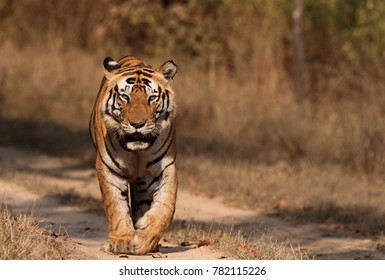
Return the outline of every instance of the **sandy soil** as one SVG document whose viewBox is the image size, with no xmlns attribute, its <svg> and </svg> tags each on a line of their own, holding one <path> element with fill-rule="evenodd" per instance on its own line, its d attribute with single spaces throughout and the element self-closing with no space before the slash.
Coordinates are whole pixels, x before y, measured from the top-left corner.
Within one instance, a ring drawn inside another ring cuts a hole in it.
<svg viewBox="0 0 385 280">
<path fill-rule="evenodd" d="M 100 195 L 95 170 L 85 167 L 81 161 L 71 158 L 54 157 L 35 152 L 28 152 L 9 147 L 0 147 L 0 167 L 6 171 L 0 172 L 0 201 L 12 206 L 13 212 L 31 212 L 45 223 L 58 230 L 66 231 L 71 238 L 79 244 L 76 249 L 83 257 L 95 259 L 149 259 L 156 258 L 179 259 L 219 259 L 228 257 L 224 252 L 215 252 L 204 246 L 200 247 L 193 246 L 185 247 L 178 244 L 173 244 L 162 240 L 159 253 L 142 256 L 118 256 L 105 253 L 101 249 L 107 235 L 106 225 L 104 215 L 99 211 L 86 211 L 82 208 L 67 204 L 63 198 L 67 194 L 90 198 L 93 202 L 100 200 Z M 186 191 L 181 187 L 178 193 L 177 205 L 174 220 L 183 220 L 199 223 L 205 223 L 227 227 L 233 227 L 253 235 L 256 239 L 260 235 L 267 232 L 278 241 L 289 241 L 294 249 L 298 248 L 307 252 L 310 257 L 318 259 L 385 259 L 385 254 L 376 249 L 377 244 L 375 240 L 353 235 L 341 229 L 320 224 L 294 225 L 280 219 L 267 216 L 258 212 L 239 209 L 222 204 L 220 198 L 214 200 L 192 194 Z"/>
</svg>

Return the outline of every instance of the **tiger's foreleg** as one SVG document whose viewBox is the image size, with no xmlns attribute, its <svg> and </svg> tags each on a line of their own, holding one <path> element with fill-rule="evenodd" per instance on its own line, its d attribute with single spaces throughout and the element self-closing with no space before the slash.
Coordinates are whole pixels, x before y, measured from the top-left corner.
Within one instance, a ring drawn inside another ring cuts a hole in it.
<svg viewBox="0 0 385 280">
<path fill-rule="evenodd" d="M 134 235 L 134 229 L 131 214 L 131 209 L 128 189 L 129 187 L 129 180 L 116 174 L 106 166 L 98 154 L 96 161 L 96 168 L 99 180 L 103 203 L 107 221 L 108 229 L 108 241 L 106 242 L 104 247 L 105 251 L 116 253 L 128 253 L 129 251 L 130 243 Z"/>
<path fill-rule="evenodd" d="M 159 241 L 167 229 L 171 222 L 175 209 L 177 190 L 177 178 L 175 166 L 173 163 L 163 171 L 157 187 L 153 195 L 153 201 L 149 210 L 135 223 L 135 233 L 130 245 L 130 254 L 145 254 L 156 249 Z"/>
</svg>

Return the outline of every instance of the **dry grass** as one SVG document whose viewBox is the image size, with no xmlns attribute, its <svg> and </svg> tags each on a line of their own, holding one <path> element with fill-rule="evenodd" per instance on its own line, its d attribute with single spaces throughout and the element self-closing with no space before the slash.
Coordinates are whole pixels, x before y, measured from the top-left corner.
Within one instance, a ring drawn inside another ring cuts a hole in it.
<svg viewBox="0 0 385 280">
<path fill-rule="evenodd" d="M 247 260 L 304 260 L 309 259 L 307 252 L 303 252 L 299 247 L 295 248 L 288 242 L 280 242 L 274 241 L 268 234 L 261 236 L 257 241 L 250 241 L 249 238 L 244 236 L 241 231 L 235 232 L 229 232 L 220 232 L 218 240 L 214 243 L 214 247 L 221 251 L 230 252 L 236 259 Z"/>
<path fill-rule="evenodd" d="M 1 93 L 2 101 L 2 106 L 6 111 L 1 115 L 11 119 L 19 119 L 40 122 L 48 121 L 58 125 L 62 124 L 72 128 L 84 128 L 88 125 L 87 118 L 80 122 L 77 117 L 88 115 L 92 107 L 102 74 L 101 69 L 101 63 L 97 69 L 92 56 L 79 50 L 69 50 L 63 51 L 60 47 L 55 45 L 47 47 L 38 44 L 31 48 L 21 48 L 9 41 L 8 43 L 1 45 L 1 53 L 5 56 L 0 65 L 0 78 L 2 85 Z"/>
<path fill-rule="evenodd" d="M 15 216 L 11 215 L 10 209 L 1 203 L 0 210 L 0 259 L 5 260 L 53 260 L 68 259 L 71 251 L 66 240 L 67 238 L 65 235 L 42 229 L 36 221 L 28 215 L 23 214 Z"/>
<path fill-rule="evenodd" d="M 229 226 L 229 228 L 221 226 L 202 224 L 184 221 L 174 221 L 170 228 L 166 233 L 163 239 L 185 246 L 209 246 L 213 249 L 225 254 L 223 257 L 227 258 L 255 260 L 280 260 L 303 259 L 308 259 L 307 253 L 301 252 L 300 248 L 292 248 L 289 243 L 281 242 L 277 242 L 273 240 L 267 235 L 263 235 L 257 238 L 245 235 L 241 230 L 235 230 Z"/>
</svg>

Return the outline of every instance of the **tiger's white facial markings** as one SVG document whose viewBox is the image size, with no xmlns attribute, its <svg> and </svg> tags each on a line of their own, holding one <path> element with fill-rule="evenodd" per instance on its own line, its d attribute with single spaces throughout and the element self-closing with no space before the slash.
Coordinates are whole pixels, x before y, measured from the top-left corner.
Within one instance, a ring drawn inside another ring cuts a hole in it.
<svg viewBox="0 0 385 280">
<path fill-rule="evenodd" d="M 120 143 L 126 150 L 135 151 L 142 151 L 150 148 L 157 138 L 159 134 L 166 125 L 170 123 L 168 119 L 174 110 L 174 106 L 170 101 L 170 92 L 167 90 L 162 90 L 161 80 L 157 80 L 151 77 L 144 69 L 140 71 L 133 71 L 129 74 L 124 73 L 116 75 L 109 83 L 110 93 L 107 97 L 107 106 L 106 111 L 112 112 L 113 118 L 118 124 L 113 125 L 115 130 L 118 126 L 117 133 L 120 138 Z M 113 121 L 108 116 L 108 122 Z"/>
<path fill-rule="evenodd" d="M 117 65 L 119 64 L 115 61 L 108 61 L 108 65 L 111 67 L 119 66 Z"/>
</svg>

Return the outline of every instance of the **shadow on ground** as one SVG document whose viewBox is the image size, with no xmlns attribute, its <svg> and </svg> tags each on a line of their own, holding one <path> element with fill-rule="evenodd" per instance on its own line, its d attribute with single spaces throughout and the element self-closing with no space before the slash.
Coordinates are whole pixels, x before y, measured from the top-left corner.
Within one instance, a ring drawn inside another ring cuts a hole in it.
<svg viewBox="0 0 385 280">
<path fill-rule="evenodd" d="M 38 150 L 47 154 L 61 156 L 65 155 L 70 156 L 84 156 L 91 155 L 94 149 L 88 131 L 83 129 L 72 129 L 62 125 L 48 121 L 44 122 L 32 120 L 12 119 L 0 117 L 0 145 L 7 145 L 19 147 L 26 149 Z"/>
<path fill-rule="evenodd" d="M 382 235 L 385 230 L 385 213 L 377 208 L 369 206 L 355 205 L 340 206 L 331 202 L 326 204 L 305 209 L 281 209 L 276 213 L 273 216 L 279 217 L 285 219 L 289 219 L 297 224 L 306 224 L 310 223 L 327 224 L 333 227 L 349 230 L 355 235 L 360 234 L 364 236 L 377 235 Z"/>
<path fill-rule="evenodd" d="M 63 156 L 76 156 L 90 159 L 94 157 L 95 152 L 88 129 L 72 128 L 64 125 L 49 121 L 44 121 L 16 119 L 0 117 L 0 145 L 4 145 L 18 147 L 33 150 L 38 150 L 50 155 Z M 255 160 L 255 153 L 261 153 L 251 146 L 234 147 L 234 144 L 224 139 L 210 140 L 203 137 L 194 137 L 182 135 L 178 135 L 178 148 L 179 152 L 187 155 L 191 154 L 196 155 L 204 155 L 211 158 L 220 160 L 232 158 L 236 158 L 240 160 Z M 89 120 L 85 120 L 85 128 Z"/>
</svg>

